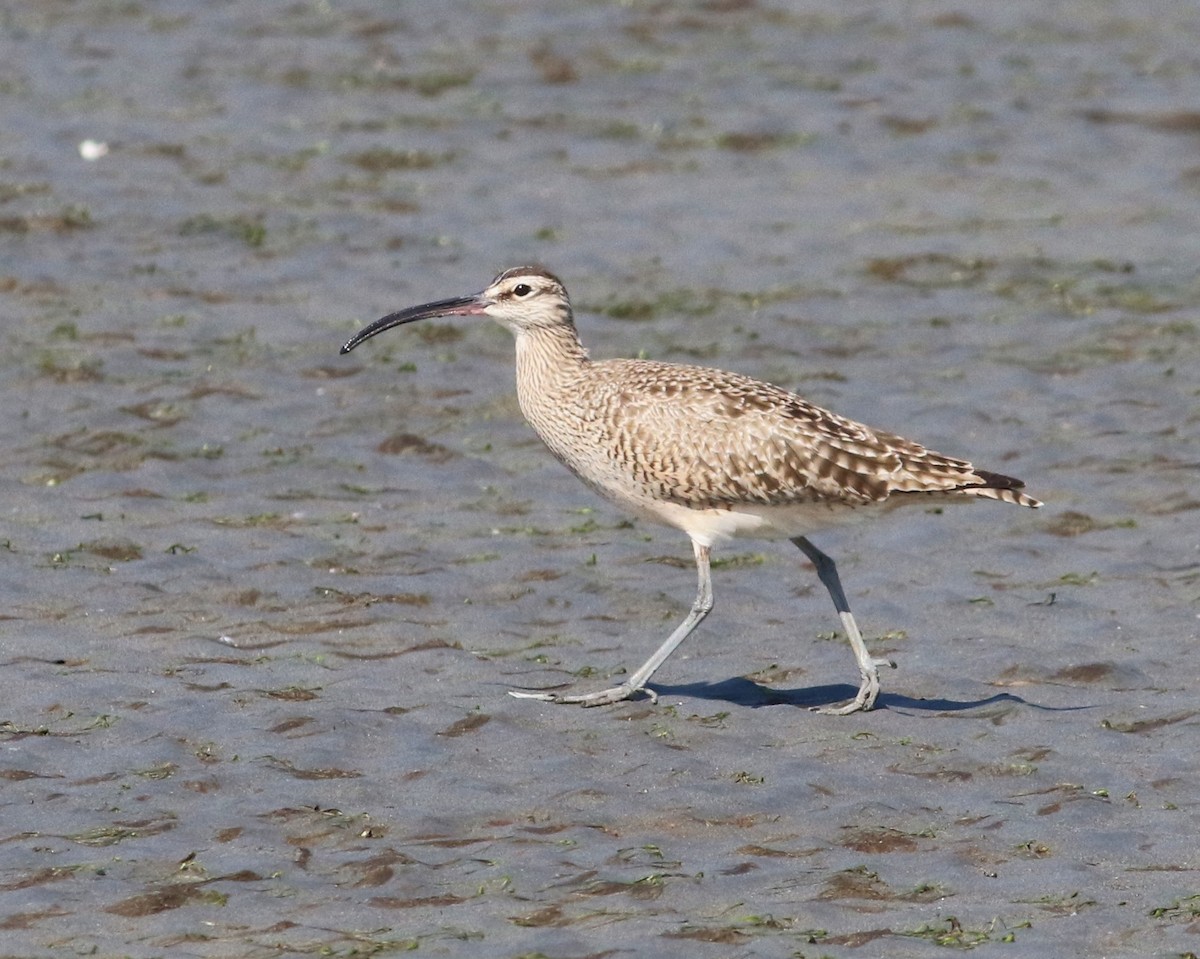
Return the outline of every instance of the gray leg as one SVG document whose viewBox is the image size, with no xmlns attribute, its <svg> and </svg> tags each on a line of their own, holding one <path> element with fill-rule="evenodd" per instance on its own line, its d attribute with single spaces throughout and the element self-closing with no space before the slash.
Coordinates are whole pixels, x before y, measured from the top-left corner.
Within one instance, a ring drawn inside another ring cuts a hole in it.
<svg viewBox="0 0 1200 959">
<path fill-rule="evenodd" d="M 693 542 L 698 574 L 698 594 L 686 618 L 644 664 L 623 683 L 617 686 L 593 693 L 568 695 L 556 693 L 510 691 L 511 696 L 565 704 L 578 704 L 587 707 L 612 704 L 633 697 L 642 690 L 651 677 L 669 656 L 693 631 L 712 609 L 713 603 L 710 569 L 710 547 Z M 647 691 L 653 701 L 658 701 L 654 691 Z"/>
<path fill-rule="evenodd" d="M 845 705 L 815 708 L 817 712 L 839 715 L 872 709 L 879 691 L 877 666 L 888 665 L 895 669 L 895 664 L 889 660 L 872 658 L 862 638 L 842 589 L 834 561 L 816 547 L 806 537 L 798 537 L 791 540 L 815 565 L 818 577 L 829 593 L 836 608 L 856 658 L 862 680 L 856 697 Z"/>
</svg>

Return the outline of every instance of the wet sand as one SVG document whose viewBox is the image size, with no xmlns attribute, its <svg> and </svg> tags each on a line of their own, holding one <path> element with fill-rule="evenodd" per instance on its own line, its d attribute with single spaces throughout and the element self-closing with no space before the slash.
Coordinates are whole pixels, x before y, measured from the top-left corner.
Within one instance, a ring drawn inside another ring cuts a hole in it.
<svg viewBox="0 0 1200 959">
<path fill-rule="evenodd" d="M 7 956 L 449 956 L 926 957 L 971 947 L 986 956 L 1188 956 L 1200 951 L 1197 748 L 1200 611 L 1197 158 L 1200 30 L 1187 9 L 1141 3 L 850 8 L 834 3 L 176 3 L 31 3 L 0 14 L 0 292 L 8 343 L 0 360 L 5 515 L 0 652 L 0 952 Z M 871 647 L 896 660 L 874 713 L 837 718 L 806 709 L 853 695 L 854 663 L 813 569 L 791 546 L 748 542 L 717 552 L 715 613 L 655 677 L 659 697 L 591 711 L 512 700 L 509 687 L 599 686 L 639 664 L 683 616 L 695 590 L 690 548 L 681 533 L 625 520 L 560 469 L 521 420 L 512 389 L 512 339 L 494 324 L 434 322 L 391 332 L 344 358 L 337 347 L 362 324 L 402 306 L 479 289 L 499 268 L 542 261 L 568 282 L 591 351 L 718 365 L 766 378 L 848 415 L 1025 479 L 1044 511 L 993 505 L 905 513 L 824 536 Z"/>
</svg>

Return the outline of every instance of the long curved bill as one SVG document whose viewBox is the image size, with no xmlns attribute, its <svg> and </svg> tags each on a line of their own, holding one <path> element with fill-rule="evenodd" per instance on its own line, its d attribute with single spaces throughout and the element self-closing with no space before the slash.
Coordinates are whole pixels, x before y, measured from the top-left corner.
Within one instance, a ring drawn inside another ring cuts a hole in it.
<svg viewBox="0 0 1200 959">
<path fill-rule="evenodd" d="M 428 318 L 443 316 L 466 316 L 485 315 L 486 302 L 481 294 L 466 296 L 437 301 L 413 307 L 387 315 L 365 327 L 344 344 L 340 350 L 341 354 L 348 353 L 364 341 L 377 334 L 396 326 Z"/>
</svg>

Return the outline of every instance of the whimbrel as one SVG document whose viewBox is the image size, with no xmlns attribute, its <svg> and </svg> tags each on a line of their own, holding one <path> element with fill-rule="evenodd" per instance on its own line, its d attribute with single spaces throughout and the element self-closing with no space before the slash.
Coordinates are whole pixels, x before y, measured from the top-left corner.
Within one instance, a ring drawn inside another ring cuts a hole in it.
<svg viewBox="0 0 1200 959">
<path fill-rule="evenodd" d="M 568 295 L 560 280 L 542 268 L 525 266 L 503 271 L 481 293 L 433 302 L 389 314 L 360 331 L 341 348 L 344 354 L 383 330 L 429 317 L 486 316 L 510 330 L 515 337 L 517 394 L 522 413 L 549 450 L 591 489 L 637 516 L 683 530 L 692 540 L 699 581 L 696 598 L 687 616 L 641 667 L 619 685 L 591 693 L 511 692 L 513 696 L 587 706 L 609 705 L 645 692 L 652 675 L 713 609 L 709 551 L 732 537 L 788 538 L 808 557 L 833 601 L 862 675 L 856 697 L 844 704 L 818 710 L 842 715 L 873 708 L 879 691 L 878 666 L 894 664 L 869 654 L 848 604 L 833 560 L 810 542 L 807 535 L 862 513 L 901 503 L 929 504 L 932 499 L 984 498 L 1035 508 L 1042 504 L 1022 492 L 1021 480 L 985 470 L 814 406 L 794 393 L 739 374 L 695 366 L 631 359 L 591 360 L 578 336 Z"/>
</svg>

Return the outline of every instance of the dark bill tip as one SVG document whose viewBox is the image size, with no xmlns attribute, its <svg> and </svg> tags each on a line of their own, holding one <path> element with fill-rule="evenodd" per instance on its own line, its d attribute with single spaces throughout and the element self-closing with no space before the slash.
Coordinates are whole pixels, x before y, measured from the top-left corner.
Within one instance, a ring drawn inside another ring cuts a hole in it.
<svg viewBox="0 0 1200 959">
<path fill-rule="evenodd" d="M 348 340 L 341 348 L 340 353 L 345 355 L 364 341 L 390 328 L 423 319 L 441 316 L 466 315 L 483 315 L 485 304 L 479 294 L 438 301 L 409 308 L 387 315 L 365 327 Z"/>
</svg>

